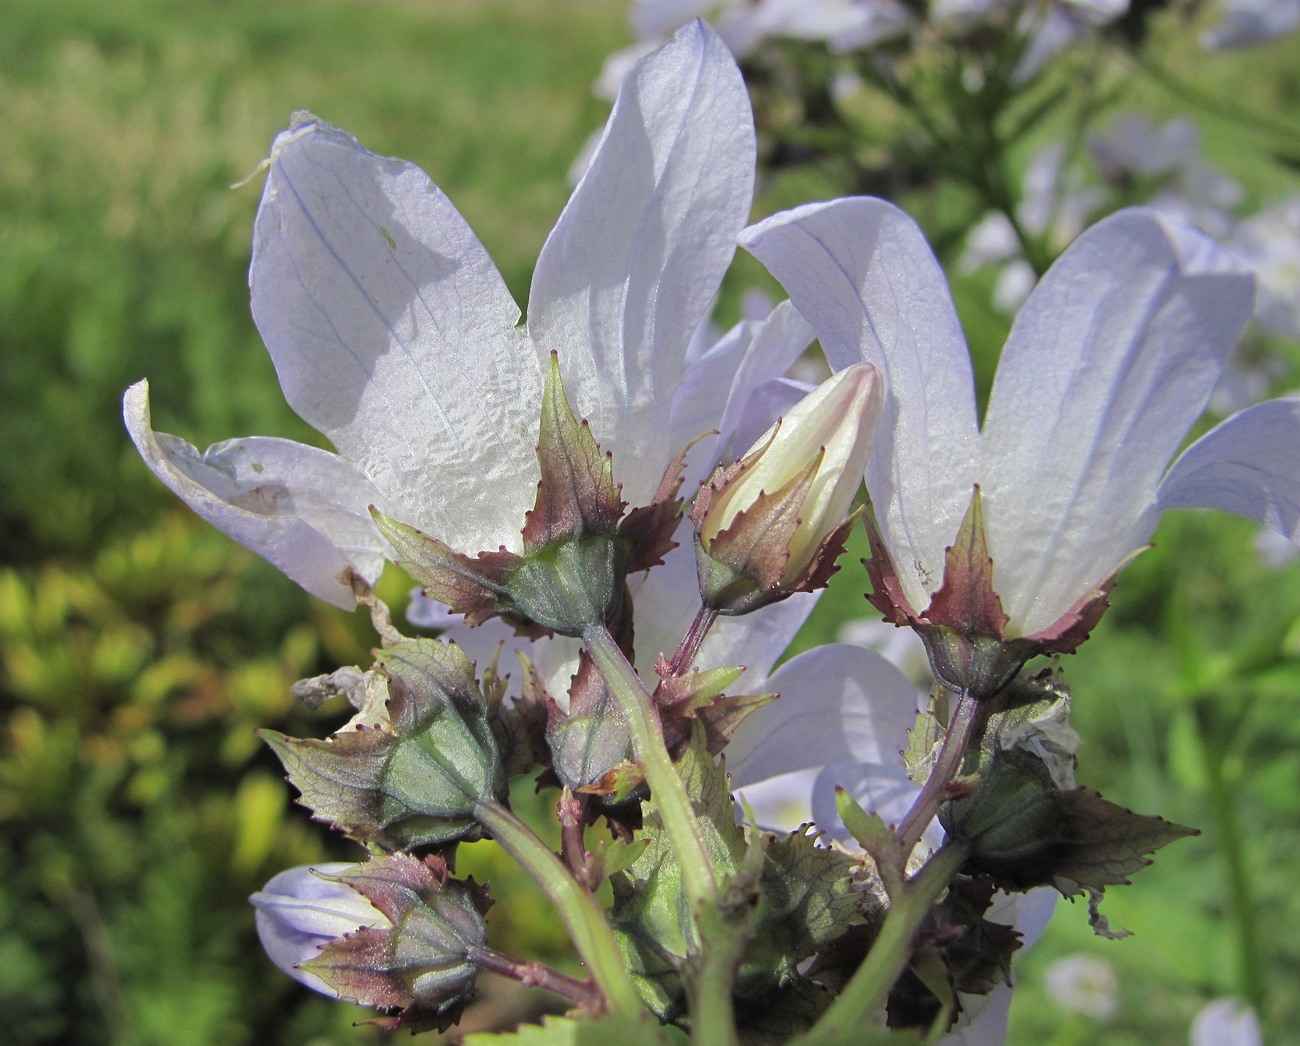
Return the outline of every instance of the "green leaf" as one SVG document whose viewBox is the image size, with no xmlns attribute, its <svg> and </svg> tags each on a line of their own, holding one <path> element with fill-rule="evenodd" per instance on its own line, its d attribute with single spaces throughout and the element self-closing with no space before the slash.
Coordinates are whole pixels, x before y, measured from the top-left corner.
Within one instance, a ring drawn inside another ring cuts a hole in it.
<svg viewBox="0 0 1300 1046">
<path fill-rule="evenodd" d="M 670 845 L 652 795 L 644 810 L 645 851 L 626 869 L 610 877 L 614 895 L 610 921 L 624 949 L 632 974 L 649 1005 L 662 1020 L 672 1021 L 682 1014 L 685 998 L 681 974 L 693 957 L 692 943 L 697 937 L 695 919 L 682 882 L 682 870 Z M 703 727 L 697 727 L 691 744 L 677 766 L 693 805 L 718 881 L 737 878 L 744 868 L 747 846 L 745 833 L 736 826 L 725 769 L 708 754 Z"/>
<path fill-rule="evenodd" d="M 798 831 L 781 837 L 768 833 L 752 833 L 764 837 L 764 859 L 760 877 L 756 930 L 737 972 L 736 995 L 743 998 L 760 998 L 797 980 L 797 965 L 827 943 L 841 936 L 847 927 L 864 921 L 861 892 L 855 886 L 855 878 L 864 870 L 860 860 L 843 852 L 816 845 L 818 834 Z"/>
</svg>

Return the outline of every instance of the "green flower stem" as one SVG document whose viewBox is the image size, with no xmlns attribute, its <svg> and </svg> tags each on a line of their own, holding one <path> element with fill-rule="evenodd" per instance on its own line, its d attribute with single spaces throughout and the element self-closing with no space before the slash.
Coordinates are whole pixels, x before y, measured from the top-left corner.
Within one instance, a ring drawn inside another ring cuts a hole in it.
<svg viewBox="0 0 1300 1046">
<path fill-rule="evenodd" d="M 496 803 L 482 800 L 475 805 L 475 819 L 490 832 L 495 841 L 535 879 L 556 907 L 579 953 L 602 992 L 610 1010 L 630 1016 L 648 1013 L 629 975 L 623 954 L 594 896 L 577 881 L 565 865 L 529 827 L 506 808 Z"/>
<path fill-rule="evenodd" d="M 907 881 L 894 901 L 868 954 L 840 995 L 812 1029 L 794 1041 L 798 1046 L 841 1046 L 860 1034 L 864 1023 L 883 1012 L 890 991 L 910 960 L 916 931 L 936 900 L 947 887 L 969 855 L 967 844 L 948 844 L 939 850 L 913 879 Z"/>
<path fill-rule="evenodd" d="M 648 692 L 605 626 L 593 625 L 584 629 L 582 639 L 627 721 L 635 755 L 649 785 L 673 849 L 680 863 L 687 897 L 695 911 L 714 901 L 717 891 L 712 865 L 692 803 L 666 749 L 660 724 Z"/>
<path fill-rule="evenodd" d="M 698 924 L 717 919 L 718 887 L 704 838 L 690 798 L 664 744 L 662 730 L 649 693 L 603 624 L 585 628 L 582 640 L 623 713 L 631 733 L 634 753 L 647 781 L 682 874 L 683 886 L 695 920 L 695 938 L 689 949 L 699 962 L 691 991 L 692 1040 L 702 1046 L 733 1046 L 737 1041 L 731 990 L 740 946 L 732 940 L 736 935 L 712 935 L 709 942 L 703 941 Z"/>
<path fill-rule="evenodd" d="M 1220 838 L 1219 849 L 1225 863 L 1230 909 L 1236 935 L 1241 992 L 1258 1014 L 1263 1012 L 1265 999 L 1264 980 L 1261 969 L 1255 904 L 1244 842 L 1242 838 L 1234 794 L 1224 774 L 1223 750 L 1206 736 L 1204 727 L 1200 725 L 1202 759 L 1206 770 L 1210 803 Z"/>
</svg>

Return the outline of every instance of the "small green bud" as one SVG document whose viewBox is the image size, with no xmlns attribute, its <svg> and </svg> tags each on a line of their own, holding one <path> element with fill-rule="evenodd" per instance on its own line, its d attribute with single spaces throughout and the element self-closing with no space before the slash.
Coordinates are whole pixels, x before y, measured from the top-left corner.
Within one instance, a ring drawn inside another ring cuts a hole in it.
<svg viewBox="0 0 1300 1046">
<path fill-rule="evenodd" d="M 939 811 L 939 820 L 950 836 L 971 846 L 970 866 L 993 877 L 999 884 L 1021 889 L 1048 881 L 1056 859 L 1065 816 L 1060 793 L 1039 761 L 1030 756 L 1013 752 L 997 754 L 982 770 L 983 778 L 972 796 L 945 804 Z"/>
<path fill-rule="evenodd" d="M 395 850 L 476 839 L 481 833 L 473 812 L 480 801 L 504 800 L 506 781 L 486 704 L 474 678 L 473 667 L 456 646 L 423 639 L 400 644 L 377 653 L 378 667 L 369 674 L 373 689 L 387 687 L 386 701 L 373 700 L 349 725 L 326 740 L 291 738 L 274 731 L 260 732 L 285 766 L 287 775 L 317 819 L 329 822 L 358 840 Z"/>
</svg>

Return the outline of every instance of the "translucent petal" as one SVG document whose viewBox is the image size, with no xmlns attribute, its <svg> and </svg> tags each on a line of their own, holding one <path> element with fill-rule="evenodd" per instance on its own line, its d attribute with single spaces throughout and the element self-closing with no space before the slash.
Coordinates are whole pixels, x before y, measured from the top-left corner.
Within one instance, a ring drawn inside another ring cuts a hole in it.
<svg viewBox="0 0 1300 1046">
<path fill-rule="evenodd" d="M 752 714 L 738 728 L 726 752 L 728 770 L 736 787 L 777 775 L 838 762 L 903 767 L 899 752 L 907 744 L 907 731 L 915 720 L 915 688 L 895 667 L 875 652 L 844 644 L 816 647 L 788 661 L 769 679 L 765 689 L 777 691 L 782 697 Z"/>
<path fill-rule="evenodd" d="M 994 584 L 1015 629 L 1027 635 L 1049 626 L 1148 539 L 1157 521 L 1156 492 L 1160 477 L 1193 422 L 1200 415 L 1252 308 L 1252 280 L 1201 234 L 1165 222 L 1151 211 L 1131 210 L 1114 215 L 1085 232 L 1046 274 L 1016 319 L 998 369 L 984 425 L 981 482 L 988 541 L 994 564 Z"/>
<path fill-rule="evenodd" d="M 131 386 L 124 398 L 124 421 L 141 455 L 156 476 L 209 523 L 263 557 L 313 595 L 348 610 L 356 603 L 344 572 L 350 568 L 373 585 L 384 565 L 384 544 L 369 515 L 369 506 L 380 501 L 378 493 L 362 474 L 336 455 L 288 440 L 252 437 L 215 444 L 202 453 L 186 441 L 151 429 L 147 381 Z"/>
<path fill-rule="evenodd" d="M 533 458 L 541 384 L 537 360 L 517 326 L 519 311 L 481 244 L 452 205 L 422 171 L 407 162 L 373 155 L 350 136 L 302 113 L 276 141 L 256 226 L 251 282 L 253 312 L 290 404 L 383 492 L 396 516 L 467 552 L 517 543 L 524 512 L 531 504 L 538 469 Z"/>
<path fill-rule="evenodd" d="M 1158 504 L 1160 510 L 1183 507 L 1217 509 L 1250 518 L 1273 529 L 1294 542 L 1300 542 L 1300 397 L 1287 397 L 1261 403 L 1239 412 L 1196 441 L 1175 463 L 1159 487 Z"/>
<path fill-rule="evenodd" d="M 566 388 L 578 415 L 587 419 L 602 448 L 613 453 L 616 471 L 629 504 L 644 503 L 657 485 L 664 465 L 675 451 L 665 421 L 690 339 L 717 290 L 751 206 L 755 145 L 747 91 L 730 53 L 712 30 L 698 21 L 683 28 L 669 44 L 639 62 L 624 84 L 598 148 L 539 257 L 530 296 L 528 327 L 539 354 L 558 351 Z"/>
</svg>

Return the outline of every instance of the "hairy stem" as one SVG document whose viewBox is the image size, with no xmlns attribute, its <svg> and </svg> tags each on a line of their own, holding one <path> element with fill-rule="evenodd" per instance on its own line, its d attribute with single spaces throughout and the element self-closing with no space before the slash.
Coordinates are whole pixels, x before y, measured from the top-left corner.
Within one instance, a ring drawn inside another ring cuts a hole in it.
<svg viewBox="0 0 1300 1046">
<path fill-rule="evenodd" d="M 522 821 L 502 805 L 481 800 L 475 807 L 476 820 L 490 832 L 495 841 L 537 881 L 557 909 L 578 951 L 604 996 L 609 1009 L 627 1015 L 639 1015 L 647 1012 L 628 973 L 622 953 L 601 909 L 593 896 L 575 877 L 555 853 Z"/>
<path fill-rule="evenodd" d="M 698 655 L 699 649 L 717 617 L 717 611 L 702 606 L 696 616 L 669 664 L 670 673 L 674 676 L 683 675 L 691 666 Z"/>
<path fill-rule="evenodd" d="M 963 691 L 957 701 L 935 765 L 916 800 L 895 832 L 905 861 L 947 796 L 947 790 L 959 768 L 980 717 L 978 700 L 967 691 Z"/>
<path fill-rule="evenodd" d="M 590 1011 L 599 1011 L 604 1000 L 604 995 L 592 980 L 581 981 L 554 970 L 539 962 L 518 959 L 485 946 L 475 945 L 468 949 L 466 959 L 477 967 L 517 981 L 527 987 L 540 987 Z"/>
</svg>

